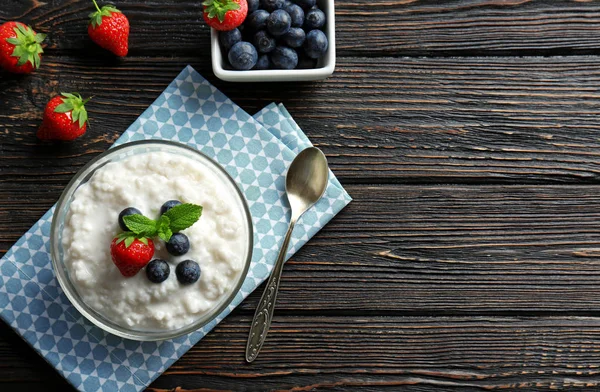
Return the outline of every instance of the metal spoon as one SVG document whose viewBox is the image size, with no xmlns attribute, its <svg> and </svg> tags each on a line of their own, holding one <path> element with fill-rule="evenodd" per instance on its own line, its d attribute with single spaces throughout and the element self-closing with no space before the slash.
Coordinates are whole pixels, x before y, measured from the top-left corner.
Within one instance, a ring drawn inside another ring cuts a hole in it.
<svg viewBox="0 0 600 392">
<path fill-rule="evenodd" d="M 271 324 L 280 279 L 290 239 L 297 220 L 323 196 L 328 182 L 328 165 L 325 155 L 317 148 L 312 147 L 304 150 L 293 160 L 286 177 L 286 192 L 291 208 L 291 220 L 277 260 L 255 313 L 252 323 L 246 349 L 246 360 L 250 362 L 254 361 L 262 347 Z"/>
</svg>

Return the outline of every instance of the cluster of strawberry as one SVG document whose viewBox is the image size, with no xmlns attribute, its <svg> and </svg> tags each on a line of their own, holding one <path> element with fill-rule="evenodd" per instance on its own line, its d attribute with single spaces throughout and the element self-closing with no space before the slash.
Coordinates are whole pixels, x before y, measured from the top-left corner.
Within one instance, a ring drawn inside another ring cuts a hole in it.
<svg viewBox="0 0 600 392">
<path fill-rule="evenodd" d="M 40 67 L 43 50 L 42 44 L 47 35 L 35 32 L 31 27 L 19 22 L 11 21 L 0 25 L 0 68 L 12 73 L 27 74 L 32 72 Z M 86 130 L 88 119 L 85 103 L 90 99 L 85 100 L 78 94 L 70 94 L 64 93 L 59 96 L 54 97 L 47 103 L 44 113 L 43 122 L 37 134 L 38 138 L 45 140 L 72 140 L 84 134 Z M 96 8 L 95 12 L 91 13 L 88 28 L 88 35 L 98 45 L 120 57 L 126 56 L 128 52 L 129 22 L 123 13 L 111 5 L 98 7 L 96 1 L 92 0 Z"/>
</svg>

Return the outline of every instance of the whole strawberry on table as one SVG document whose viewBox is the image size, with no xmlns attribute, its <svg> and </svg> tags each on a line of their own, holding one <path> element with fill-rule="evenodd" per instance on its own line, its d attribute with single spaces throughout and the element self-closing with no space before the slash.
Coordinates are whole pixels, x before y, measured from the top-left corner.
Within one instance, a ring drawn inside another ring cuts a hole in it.
<svg viewBox="0 0 600 392">
<path fill-rule="evenodd" d="M 102 48 L 106 49 L 120 57 L 126 56 L 128 52 L 128 42 L 130 30 L 129 22 L 127 18 L 122 12 L 112 5 L 106 5 L 100 8 L 96 2 L 96 0 L 92 0 L 97 10 L 89 15 L 90 19 L 88 27 L 88 34 L 91 39 Z"/>
<path fill-rule="evenodd" d="M 0 67 L 12 73 L 28 74 L 40 67 L 43 50 L 41 45 L 47 35 L 39 34 L 29 27 L 19 22 L 10 21 L 5 23 L 0 26 Z"/>
<path fill-rule="evenodd" d="M 47 104 L 44 113 L 43 122 L 37 133 L 38 138 L 44 140 L 60 140 L 67 141 L 76 139 L 85 133 L 87 128 L 88 116 L 85 105 L 90 99 L 84 100 L 79 94 L 61 93 L 61 95 L 53 97 Z"/>
</svg>

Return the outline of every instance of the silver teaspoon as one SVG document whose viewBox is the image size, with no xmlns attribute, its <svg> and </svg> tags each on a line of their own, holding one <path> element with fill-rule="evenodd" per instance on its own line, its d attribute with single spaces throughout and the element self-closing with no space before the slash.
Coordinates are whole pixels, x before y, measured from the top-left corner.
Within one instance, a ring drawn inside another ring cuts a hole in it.
<svg viewBox="0 0 600 392">
<path fill-rule="evenodd" d="M 281 275 L 289 243 L 295 224 L 300 217 L 321 198 L 325 191 L 328 181 L 328 164 L 325 156 L 318 148 L 312 147 L 304 150 L 293 160 L 286 177 L 286 192 L 291 209 L 291 220 L 278 257 L 264 292 L 261 298 L 253 319 L 246 349 L 246 361 L 251 362 L 256 359 L 262 347 L 271 324 Z"/>
</svg>

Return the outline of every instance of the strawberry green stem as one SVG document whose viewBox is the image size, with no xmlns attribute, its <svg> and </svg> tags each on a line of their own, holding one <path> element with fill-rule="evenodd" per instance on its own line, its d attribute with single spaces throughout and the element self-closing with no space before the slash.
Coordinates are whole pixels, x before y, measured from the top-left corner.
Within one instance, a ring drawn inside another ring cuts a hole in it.
<svg viewBox="0 0 600 392">
<path fill-rule="evenodd" d="M 101 13 L 101 11 L 98 5 L 97 6 L 96 0 L 92 0 L 95 6 L 99 13 L 100 11 Z"/>
<path fill-rule="evenodd" d="M 90 19 L 90 23 L 94 29 L 101 25 L 103 17 L 111 17 L 113 13 L 121 13 L 118 9 L 111 5 L 106 5 L 101 8 L 97 4 L 96 0 L 92 0 L 97 10 L 89 15 Z"/>
<path fill-rule="evenodd" d="M 47 35 L 43 34 L 37 34 L 28 26 L 19 23 L 13 28 L 14 36 L 6 39 L 5 41 L 9 44 L 13 45 L 14 49 L 11 55 L 18 58 L 17 66 L 21 66 L 29 62 L 36 70 L 39 66 L 41 61 L 41 54 L 43 51 L 41 44 Z"/>
<path fill-rule="evenodd" d="M 71 118 L 73 123 L 78 123 L 80 128 L 83 127 L 86 122 L 88 122 L 88 115 L 85 106 L 85 102 L 89 102 L 89 99 L 84 102 L 84 101 L 80 94 L 65 93 L 61 93 L 63 103 L 57 106 L 54 110 L 57 113 L 71 113 Z"/>
</svg>

